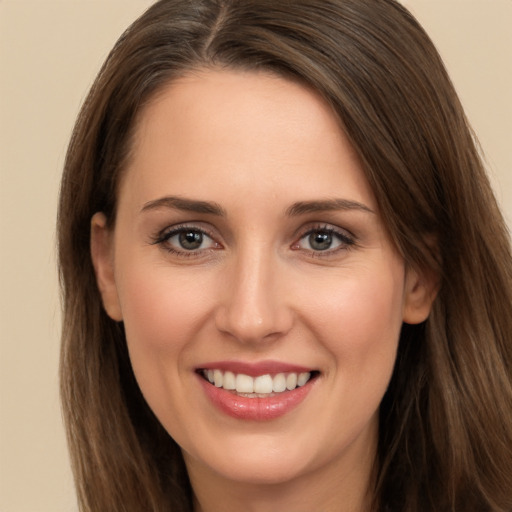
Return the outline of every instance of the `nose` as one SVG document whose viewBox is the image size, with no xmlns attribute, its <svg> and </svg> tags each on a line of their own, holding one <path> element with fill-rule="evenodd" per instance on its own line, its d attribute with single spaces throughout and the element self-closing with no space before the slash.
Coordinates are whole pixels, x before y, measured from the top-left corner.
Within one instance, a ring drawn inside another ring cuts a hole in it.
<svg viewBox="0 0 512 512">
<path fill-rule="evenodd" d="M 220 299 L 215 318 L 217 330 L 230 335 L 242 343 L 255 343 L 277 339 L 289 332 L 293 324 L 293 313 L 286 296 L 286 277 L 283 269 L 273 255 L 262 248 L 258 250 L 248 250 L 234 258 L 223 277 L 224 281 L 220 287 Z"/>
</svg>

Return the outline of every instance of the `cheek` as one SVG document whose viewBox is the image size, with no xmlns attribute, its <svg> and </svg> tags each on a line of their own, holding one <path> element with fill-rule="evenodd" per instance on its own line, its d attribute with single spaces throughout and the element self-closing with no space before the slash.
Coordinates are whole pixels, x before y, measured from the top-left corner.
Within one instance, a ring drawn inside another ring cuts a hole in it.
<svg viewBox="0 0 512 512">
<path fill-rule="evenodd" d="M 369 264 L 352 269 L 348 269 L 336 279 L 332 279 L 330 286 L 324 286 L 325 292 L 321 294 L 322 302 L 321 307 L 326 313 L 326 319 L 330 324 L 330 328 L 335 330 L 343 337 L 358 339 L 360 337 L 367 338 L 368 343 L 375 339 L 375 334 L 379 332 L 383 338 L 396 331 L 402 322 L 404 278 L 402 265 L 396 263 L 390 258 L 382 258 L 373 264 Z"/>
<path fill-rule="evenodd" d="M 141 390 L 153 409 L 160 410 L 158 402 L 163 399 L 162 390 L 176 388 L 182 385 L 181 375 L 189 369 L 186 364 L 189 359 L 186 354 L 193 353 L 195 344 L 204 325 L 210 309 L 208 297 L 214 296 L 204 278 L 177 271 L 163 265 L 145 264 L 131 260 L 121 267 L 130 270 L 119 274 L 119 293 L 128 348 L 133 369 Z"/>
<path fill-rule="evenodd" d="M 196 273 L 177 271 L 162 264 L 156 265 L 128 261 L 124 267 L 129 269 L 120 276 L 118 288 L 126 331 L 139 343 L 147 345 L 148 349 L 165 351 L 177 348 L 187 332 L 197 328 L 201 323 L 206 311 L 210 306 L 207 299 L 210 294 L 208 280 Z"/>
<path fill-rule="evenodd" d="M 310 309 L 309 324 L 324 347 L 329 351 L 334 362 L 334 371 L 350 377 L 342 380 L 344 386 L 358 388 L 362 390 L 374 386 L 377 393 L 380 387 L 386 387 L 394 365 L 402 321 L 403 293 L 403 276 L 399 268 L 394 271 L 373 272 L 358 276 L 354 275 L 337 281 L 333 280 L 331 286 L 325 286 L 323 292 L 316 300 Z"/>
<path fill-rule="evenodd" d="M 315 335 L 329 355 L 330 365 L 325 376 L 329 397 L 329 404 L 337 404 L 322 414 L 327 414 L 327 436 L 332 439 L 332 450 L 342 450 L 347 440 L 354 440 L 361 434 L 377 424 L 377 413 L 393 372 L 402 322 L 402 279 L 400 273 L 383 274 L 365 277 L 341 279 L 336 286 L 326 287 L 310 318 L 310 326 L 315 325 Z"/>
</svg>

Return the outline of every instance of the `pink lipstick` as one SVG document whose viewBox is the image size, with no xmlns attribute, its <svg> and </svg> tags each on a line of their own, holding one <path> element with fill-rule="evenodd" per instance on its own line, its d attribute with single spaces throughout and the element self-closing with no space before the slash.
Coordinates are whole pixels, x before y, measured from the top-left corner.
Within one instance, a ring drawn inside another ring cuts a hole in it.
<svg viewBox="0 0 512 512">
<path fill-rule="evenodd" d="M 299 405 L 306 397 L 313 388 L 319 372 L 307 367 L 274 361 L 264 361 L 256 363 L 251 363 L 236 361 L 219 361 L 201 365 L 196 371 L 201 385 L 206 395 L 215 406 L 226 414 L 238 419 L 257 421 L 271 420 L 283 416 Z"/>
</svg>

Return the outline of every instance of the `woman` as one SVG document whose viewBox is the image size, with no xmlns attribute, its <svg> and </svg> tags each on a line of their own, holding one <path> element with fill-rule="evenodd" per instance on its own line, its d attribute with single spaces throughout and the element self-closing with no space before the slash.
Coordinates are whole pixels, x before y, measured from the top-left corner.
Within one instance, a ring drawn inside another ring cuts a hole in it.
<svg viewBox="0 0 512 512">
<path fill-rule="evenodd" d="M 82 109 L 69 148 L 62 185 L 59 219 L 59 242 L 64 304 L 62 395 L 80 504 L 83 510 L 158 510 L 417 511 L 512 511 L 511 253 L 506 228 L 495 202 L 458 99 L 432 43 L 408 12 L 393 0 L 252 1 L 174 0 L 158 2 L 126 31 L 109 56 Z"/>
</svg>

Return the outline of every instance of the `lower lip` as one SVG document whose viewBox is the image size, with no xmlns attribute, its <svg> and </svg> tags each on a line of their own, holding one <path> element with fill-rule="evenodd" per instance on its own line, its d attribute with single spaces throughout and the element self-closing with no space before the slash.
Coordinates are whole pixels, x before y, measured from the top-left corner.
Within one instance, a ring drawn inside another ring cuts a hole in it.
<svg viewBox="0 0 512 512">
<path fill-rule="evenodd" d="M 257 421 L 263 421 L 275 419 L 285 415 L 299 405 L 306 397 L 312 388 L 313 384 L 316 379 L 309 380 L 304 386 L 298 387 L 293 390 L 283 392 L 267 398 L 249 398 L 240 396 L 213 385 L 200 376 L 198 376 L 205 392 L 208 397 L 220 410 L 228 415 L 237 419 Z"/>
</svg>

